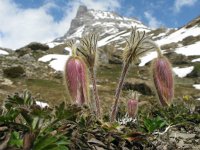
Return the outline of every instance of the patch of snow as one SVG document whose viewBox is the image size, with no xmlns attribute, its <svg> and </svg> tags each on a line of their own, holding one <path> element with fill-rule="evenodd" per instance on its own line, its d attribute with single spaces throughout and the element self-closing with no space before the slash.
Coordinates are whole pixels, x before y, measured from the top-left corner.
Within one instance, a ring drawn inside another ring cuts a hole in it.
<svg viewBox="0 0 200 150">
<path fill-rule="evenodd" d="M 163 37 L 167 34 L 165 33 L 161 33 L 156 36 L 152 37 L 152 39 Z M 153 34 L 152 33 L 152 35 L 153 35 Z"/>
<path fill-rule="evenodd" d="M 44 102 L 38 101 L 36 101 L 36 105 L 40 106 L 42 108 L 49 107 L 49 104 Z"/>
<path fill-rule="evenodd" d="M 104 45 L 108 44 L 110 39 L 114 38 L 116 35 L 109 35 L 111 36 L 107 36 L 107 37 L 102 39 L 99 41 L 98 42 L 98 47 L 104 46 Z"/>
<path fill-rule="evenodd" d="M 90 10 L 90 12 L 93 16 L 95 19 L 109 19 L 122 20 L 123 18 L 116 15 L 110 12 L 103 11 L 97 10 Z"/>
<path fill-rule="evenodd" d="M 9 53 L 3 50 L 0 50 L 0 55 L 8 55 Z"/>
<path fill-rule="evenodd" d="M 81 38 L 82 36 L 83 30 L 84 32 L 85 25 L 84 25 L 80 27 L 79 27 L 76 32 L 69 36 L 68 38 L 70 39 L 76 37 L 77 37 Z"/>
<path fill-rule="evenodd" d="M 66 47 L 63 49 L 67 51 L 71 54 L 72 51 L 70 47 Z"/>
<path fill-rule="evenodd" d="M 155 51 L 151 51 L 153 52 L 149 52 L 144 56 L 140 57 L 141 62 L 140 63 L 139 65 L 140 67 L 143 66 L 150 61 L 157 57 L 157 52 Z M 161 51 L 164 55 L 166 52 L 162 50 L 163 51 Z"/>
<path fill-rule="evenodd" d="M 62 44 L 64 43 L 54 42 L 50 42 L 45 44 L 49 46 L 49 48 L 53 48 L 58 45 Z"/>
<path fill-rule="evenodd" d="M 198 59 L 193 59 L 192 62 L 196 62 L 200 61 L 200 58 L 196 58 Z"/>
<path fill-rule="evenodd" d="M 181 68 L 177 67 L 173 68 L 173 72 L 179 77 L 182 78 L 186 76 L 187 74 L 191 73 L 194 68 L 193 66 L 189 66 L 191 67 L 187 67 Z"/>
<path fill-rule="evenodd" d="M 174 32 L 168 36 L 156 41 L 157 44 L 160 45 L 168 44 L 174 42 L 182 41 L 185 38 L 189 36 L 196 36 L 200 35 L 200 27 L 199 29 L 198 25 L 197 25 L 193 27 L 188 29 L 184 28 L 184 27 L 180 29 L 175 32 Z"/>
<path fill-rule="evenodd" d="M 150 61 L 157 57 L 157 52 L 150 52 L 148 53 L 144 56 L 140 58 L 141 62 L 139 65 L 140 67 L 143 66 Z"/>
<path fill-rule="evenodd" d="M 192 86 L 196 89 L 200 90 L 200 84 L 195 84 Z"/>
<path fill-rule="evenodd" d="M 101 24 L 101 22 L 95 22 L 95 23 L 91 25 L 94 26 Z"/>
<path fill-rule="evenodd" d="M 113 22 L 102 22 L 104 23 L 100 23 L 104 26 L 110 26 L 112 27 L 117 23 Z"/>
<path fill-rule="evenodd" d="M 175 50 L 176 53 L 181 54 L 188 56 L 200 55 L 200 42 L 197 42 L 191 45 L 186 46 L 178 48 Z"/>
<path fill-rule="evenodd" d="M 38 61 L 46 62 L 50 62 L 49 65 L 50 67 L 57 71 L 63 71 L 64 69 L 65 64 L 68 59 L 69 59 L 70 55 L 53 54 L 52 54 L 47 54 L 49 55 L 46 55 L 38 59 Z"/>
</svg>

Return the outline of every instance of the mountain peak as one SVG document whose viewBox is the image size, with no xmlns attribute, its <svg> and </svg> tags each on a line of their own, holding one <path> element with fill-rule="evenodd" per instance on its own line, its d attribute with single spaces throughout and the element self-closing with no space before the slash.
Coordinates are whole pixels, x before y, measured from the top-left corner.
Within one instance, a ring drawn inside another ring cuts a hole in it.
<svg viewBox="0 0 200 150">
<path fill-rule="evenodd" d="M 123 17 L 113 12 L 105 11 L 90 9 L 83 5 L 82 5 L 78 8 L 76 16 L 71 22 L 70 28 L 69 29 L 67 33 L 62 37 L 55 40 L 54 41 L 58 42 L 62 42 L 68 39 L 78 39 L 87 34 L 93 32 L 93 33 L 97 33 L 100 35 L 100 39 L 110 36 L 110 39 L 108 39 L 108 43 L 116 39 L 118 39 L 117 37 L 122 34 L 127 34 L 126 32 L 132 28 L 130 27 L 136 27 L 141 30 L 144 30 L 149 31 L 150 29 L 141 22 L 136 19 Z M 102 46 L 106 43 L 104 42 L 103 41 L 101 46 Z"/>
<path fill-rule="evenodd" d="M 79 18 L 83 16 L 88 10 L 86 6 L 84 5 L 80 5 L 77 11 L 76 18 Z"/>
</svg>

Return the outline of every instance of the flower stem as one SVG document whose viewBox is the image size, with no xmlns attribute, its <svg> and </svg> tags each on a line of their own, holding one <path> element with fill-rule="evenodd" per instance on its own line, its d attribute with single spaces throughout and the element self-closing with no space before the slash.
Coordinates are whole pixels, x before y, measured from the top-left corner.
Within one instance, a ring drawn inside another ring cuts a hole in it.
<svg viewBox="0 0 200 150">
<path fill-rule="evenodd" d="M 163 56 L 161 51 L 160 46 L 157 46 L 159 45 L 152 41 L 149 41 L 151 44 L 155 46 L 156 51 L 158 55 L 158 57 L 162 57 Z"/>
<path fill-rule="evenodd" d="M 93 87 L 93 91 L 95 102 L 96 109 L 95 109 L 97 117 L 98 118 L 102 117 L 101 116 L 100 106 L 100 102 L 98 92 L 96 85 L 96 75 L 93 67 L 92 69 L 91 67 L 90 71 L 91 75 L 91 79 Z"/>
<path fill-rule="evenodd" d="M 124 64 L 120 78 L 117 88 L 115 95 L 115 100 L 112 110 L 111 114 L 110 119 L 111 122 L 115 121 L 117 112 L 118 110 L 118 106 L 120 94 L 123 86 L 124 80 L 126 76 L 128 70 L 129 64 L 128 62 Z"/>
</svg>

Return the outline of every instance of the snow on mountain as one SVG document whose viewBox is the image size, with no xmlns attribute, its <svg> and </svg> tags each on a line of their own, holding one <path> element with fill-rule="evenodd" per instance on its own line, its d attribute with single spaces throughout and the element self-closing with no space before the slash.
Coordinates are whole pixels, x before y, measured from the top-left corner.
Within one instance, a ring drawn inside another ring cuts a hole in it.
<svg viewBox="0 0 200 150">
<path fill-rule="evenodd" d="M 58 45 L 63 44 L 63 42 L 51 42 L 47 43 L 44 43 L 50 47 L 48 48 L 53 48 Z"/>
<path fill-rule="evenodd" d="M 68 39 L 72 39 L 73 38 L 78 39 L 87 34 L 92 32 L 95 33 L 99 34 L 99 40 L 100 40 L 98 44 L 99 47 L 103 46 L 111 42 L 123 40 L 122 37 L 125 36 L 129 35 L 126 30 L 130 30 L 131 27 L 136 27 L 140 30 L 150 31 L 151 29 L 146 26 L 136 19 L 123 17 L 112 12 L 108 12 L 104 11 L 89 9 L 88 10 L 86 6 L 80 6 L 77 12 L 77 13 L 76 17 L 72 20 L 70 28 L 66 34 L 62 37 L 55 39 L 56 42 L 61 42 Z M 127 34 L 123 34 L 125 31 L 126 33 Z"/>
<path fill-rule="evenodd" d="M 182 28 L 173 33 L 166 37 L 162 38 L 161 39 L 156 41 L 157 44 L 160 45 L 169 44 L 169 43 L 182 41 L 183 39 L 189 36 L 195 36 L 200 35 L 200 27 L 197 25 L 193 27 L 188 29 L 185 27 Z"/>
<path fill-rule="evenodd" d="M 178 48 L 175 50 L 176 53 L 181 54 L 188 56 L 190 56 L 199 55 L 200 57 L 200 41 L 198 42 L 197 42 L 193 44 L 186 46 Z"/>
<path fill-rule="evenodd" d="M 49 54 L 47 55 L 46 55 L 38 59 L 38 61 L 45 62 L 49 62 L 49 66 L 55 70 L 58 71 L 63 71 L 64 69 L 65 64 L 68 59 L 70 56 L 71 55 L 67 55 L 53 54 Z"/>
<path fill-rule="evenodd" d="M 200 36 L 200 17 L 198 17 L 194 19 L 184 26 L 177 30 L 169 34 L 168 35 L 166 31 L 166 34 L 162 34 L 162 37 L 158 40 L 156 40 L 156 42 L 158 45 L 162 45 L 172 43 L 177 43 L 183 41 L 185 38 L 190 37 L 195 37 Z"/>
<path fill-rule="evenodd" d="M 0 55 L 8 55 L 9 53 L 5 51 L 0 49 Z"/>
<path fill-rule="evenodd" d="M 186 67 L 182 68 L 178 67 L 173 68 L 173 72 L 179 77 L 182 78 L 186 76 L 187 74 L 191 73 L 194 68 L 193 66 L 189 66 L 191 67 Z"/>
</svg>

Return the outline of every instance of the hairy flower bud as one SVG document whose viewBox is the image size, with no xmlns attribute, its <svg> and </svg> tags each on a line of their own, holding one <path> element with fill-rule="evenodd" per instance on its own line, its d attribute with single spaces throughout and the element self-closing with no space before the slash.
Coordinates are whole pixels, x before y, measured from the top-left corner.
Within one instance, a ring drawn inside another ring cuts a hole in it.
<svg viewBox="0 0 200 150">
<path fill-rule="evenodd" d="M 129 101 L 128 99 L 128 113 L 129 117 L 134 118 L 135 118 L 138 110 L 138 100 L 134 99 L 130 99 Z"/>
<path fill-rule="evenodd" d="M 87 77 L 87 69 L 85 64 L 84 61 L 80 58 L 76 56 L 71 56 L 66 63 L 64 71 L 66 85 L 70 96 L 73 102 L 74 102 L 79 105 L 83 105 L 89 99 L 88 88 L 89 87 Z"/>
<path fill-rule="evenodd" d="M 170 106 L 172 102 L 174 94 L 174 87 L 173 75 L 170 62 L 169 63 L 168 59 L 162 56 L 162 57 L 157 58 L 153 61 L 152 66 L 152 71 L 153 79 L 156 91 L 157 91 L 157 95 L 159 99 L 162 106 Z"/>
</svg>

